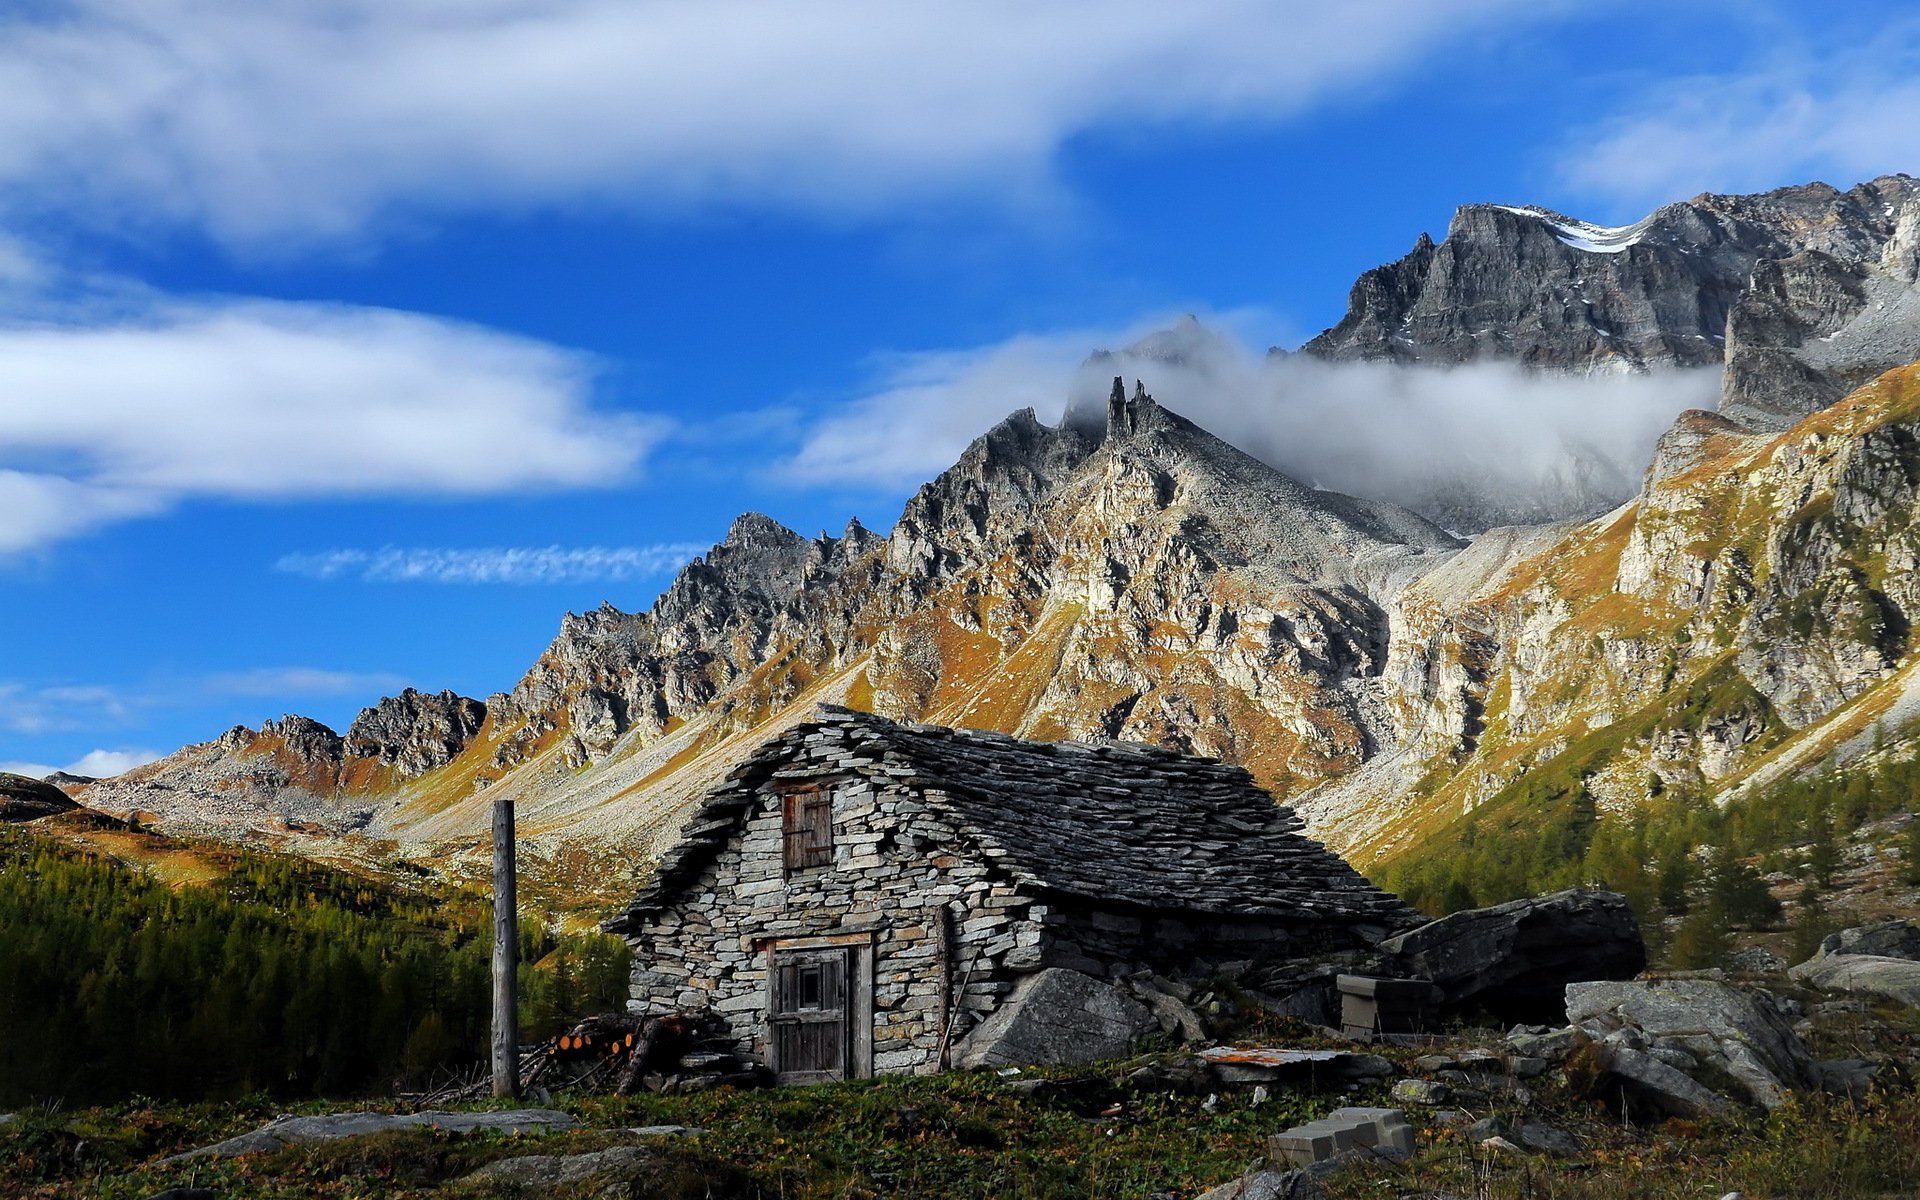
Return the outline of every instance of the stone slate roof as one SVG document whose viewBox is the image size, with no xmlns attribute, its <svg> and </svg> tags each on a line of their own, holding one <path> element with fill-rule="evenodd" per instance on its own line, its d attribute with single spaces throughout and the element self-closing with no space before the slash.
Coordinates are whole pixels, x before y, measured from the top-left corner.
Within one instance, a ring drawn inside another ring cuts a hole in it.
<svg viewBox="0 0 1920 1200">
<path fill-rule="evenodd" d="M 623 930 L 670 906 L 732 837 L 765 783 L 776 775 L 811 776 L 842 771 L 880 774 L 924 792 L 928 804 L 968 830 L 980 849 L 1032 894 L 1062 896 L 1112 907 L 1222 916 L 1275 916 L 1409 928 L 1427 918 L 1370 883 L 1341 858 L 1300 833 L 1304 822 L 1259 787 L 1243 768 L 1135 743 L 1033 742 L 994 733 L 898 722 L 824 704 L 817 717 L 757 750 L 702 802 L 624 916 L 608 923 L 609 930 Z"/>
</svg>

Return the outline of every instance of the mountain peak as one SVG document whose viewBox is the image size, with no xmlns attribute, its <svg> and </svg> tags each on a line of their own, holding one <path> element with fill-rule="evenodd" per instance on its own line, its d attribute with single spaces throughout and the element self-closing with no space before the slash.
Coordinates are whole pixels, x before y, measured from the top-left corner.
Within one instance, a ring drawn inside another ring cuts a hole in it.
<svg viewBox="0 0 1920 1200">
<path fill-rule="evenodd" d="M 754 548 L 765 549 L 782 547 L 806 540 L 800 535 L 764 514 L 748 511 L 734 519 L 721 545 L 730 548 Z"/>
</svg>

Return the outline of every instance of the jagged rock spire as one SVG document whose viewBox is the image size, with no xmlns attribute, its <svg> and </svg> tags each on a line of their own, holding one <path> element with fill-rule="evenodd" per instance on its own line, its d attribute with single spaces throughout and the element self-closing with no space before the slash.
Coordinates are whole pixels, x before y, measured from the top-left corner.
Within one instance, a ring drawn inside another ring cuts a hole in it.
<svg viewBox="0 0 1920 1200">
<path fill-rule="evenodd" d="M 1135 433 L 1139 427 L 1139 417 L 1143 406 L 1151 401 L 1142 381 L 1136 379 L 1134 396 L 1130 401 L 1127 397 L 1122 376 L 1115 376 L 1108 401 L 1107 435 L 1109 439 L 1115 439 Z"/>
</svg>

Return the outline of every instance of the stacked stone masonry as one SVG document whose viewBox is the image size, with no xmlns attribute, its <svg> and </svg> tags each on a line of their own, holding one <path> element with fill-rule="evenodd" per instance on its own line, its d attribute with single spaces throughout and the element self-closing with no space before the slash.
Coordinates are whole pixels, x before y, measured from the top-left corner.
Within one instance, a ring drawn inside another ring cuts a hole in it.
<svg viewBox="0 0 1920 1200">
<path fill-rule="evenodd" d="M 1177 976 L 1236 960 L 1273 960 L 1373 944 L 1422 919 L 1299 831 L 1300 822 L 1237 768 L 1144 746 L 1028 742 L 999 735 L 893 722 L 843 709 L 823 708 L 817 718 L 760 749 L 704 800 L 624 916 L 610 923 L 635 949 L 631 1008 L 644 1014 L 707 1008 L 727 1019 L 741 1053 L 768 1060 L 774 950 L 846 949 L 854 972 L 847 1010 L 860 1035 L 847 1069 L 853 1074 L 930 1071 L 1029 973 L 1055 966 L 1113 979 L 1145 968 Z M 783 794 L 815 785 L 831 797 L 832 861 L 791 870 L 783 853 Z"/>
</svg>

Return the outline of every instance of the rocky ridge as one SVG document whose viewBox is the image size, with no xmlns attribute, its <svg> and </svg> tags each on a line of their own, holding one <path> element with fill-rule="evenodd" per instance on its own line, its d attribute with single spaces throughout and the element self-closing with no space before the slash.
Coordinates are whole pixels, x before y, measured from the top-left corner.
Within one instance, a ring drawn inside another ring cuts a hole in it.
<svg viewBox="0 0 1920 1200">
<path fill-rule="evenodd" d="M 1703 195 L 1661 208 L 1629 227 L 1601 228 L 1542 208 L 1481 204 L 1462 206 L 1439 244 L 1423 234 L 1407 256 L 1361 275 L 1340 323 L 1304 345 L 1304 353 L 1334 361 L 1379 360 L 1433 364 L 1507 360 L 1554 371 L 1615 372 L 1726 364 L 1722 416 L 1754 429 L 1780 430 L 1886 370 L 1920 358 L 1920 290 L 1916 290 L 1916 249 L 1920 235 L 1920 181 L 1892 174 L 1842 192 L 1822 182 L 1746 196 Z"/>
<path fill-rule="evenodd" d="M 841 699 L 891 715 L 1003 729 L 1030 737 L 1124 737 L 1229 757 L 1286 786 L 1352 769 L 1383 736 L 1377 683 L 1389 642 L 1385 607 L 1402 586 L 1461 544 L 1414 513 L 1297 484 L 1116 381 L 1110 423 L 1095 436 L 1071 423 L 1049 428 L 1027 411 L 1006 419 L 912 499 L 886 539 L 851 524 L 844 536 L 805 539 L 756 514 L 739 519 L 722 544 L 687 567 L 649 612 L 569 615 L 558 638 L 513 691 L 485 702 L 407 692 L 362 713 L 345 738 L 300 717 L 234 732 L 93 789 L 90 802 L 218 824 L 249 802 L 280 819 L 321 820 L 401 840 L 469 836 L 484 826 L 484 791 L 497 783 L 529 798 L 534 829 L 570 830 L 611 796 L 685 785 L 715 768 L 700 758 L 805 700 Z M 657 802 L 625 817 L 598 812 L 599 833 L 668 832 Z"/>
</svg>

